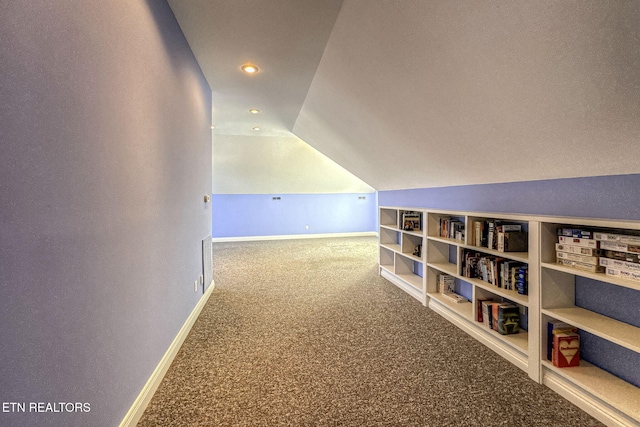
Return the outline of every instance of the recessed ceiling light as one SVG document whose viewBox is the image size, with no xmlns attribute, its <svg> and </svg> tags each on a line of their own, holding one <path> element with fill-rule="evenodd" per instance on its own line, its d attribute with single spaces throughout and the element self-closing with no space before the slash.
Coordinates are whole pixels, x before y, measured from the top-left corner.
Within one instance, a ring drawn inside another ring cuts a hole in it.
<svg viewBox="0 0 640 427">
<path fill-rule="evenodd" d="M 212 124 L 211 129 L 215 129 L 215 126 L 213 125 Z"/>
<path fill-rule="evenodd" d="M 258 72 L 258 68 L 256 65 L 250 64 L 243 64 L 241 68 L 244 72 L 250 74 L 254 74 Z"/>
<path fill-rule="evenodd" d="M 260 110 L 253 108 L 248 110 L 250 111 L 249 112 L 253 114 L 257 114 L 261 111 Z"/>
<path fill-rule="evenodd" d="M 255 131 L 259 131 L 262 129 L 258 126 L 254 126 L 252 129 Z"/>
</svg>

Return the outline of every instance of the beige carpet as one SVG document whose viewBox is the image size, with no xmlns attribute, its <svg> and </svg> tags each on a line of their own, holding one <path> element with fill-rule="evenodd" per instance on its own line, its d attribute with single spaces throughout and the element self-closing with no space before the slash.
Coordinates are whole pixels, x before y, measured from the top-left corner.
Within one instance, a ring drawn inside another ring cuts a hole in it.
<svg viewBox="0 0 640 427">
<path fill-rule="evenodd" d="M 140 426 L 517 426 L 594 426 L 602 425 L 547 388 L 532 381 L 521 371 L 377 275 L 377 238 L 363 237 L 260 242 L 214 243 L 214 276 L 216 288 L 140 422 Z"/>
</svg>

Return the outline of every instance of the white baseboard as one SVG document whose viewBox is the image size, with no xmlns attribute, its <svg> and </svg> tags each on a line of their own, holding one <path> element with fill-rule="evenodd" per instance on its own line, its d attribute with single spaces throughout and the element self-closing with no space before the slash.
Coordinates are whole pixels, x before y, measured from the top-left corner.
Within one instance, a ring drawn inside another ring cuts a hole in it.
<svg viewBox="0 0 640 427">
<path fill-rule="evenodd" d="M 377 236 L 378 232 L 373 231 L 369 232 L 336 233 L 316 234 L 307 234 L 285 235 L 252 236 L 227 237 L 217 238 L 212 238 L 212 242 L 229 242 L 250 241 L 273 240 L 305 239 L 318 238 L 348 237 Z"/>
<path fill-rule="evenodd" d="M 583 390 L 580 387 L 570 383 L 560 376 L 548 371 L 543 377 L 543 384 L 547 386 L 560 395 L 606 425 L 612 427 L 635 427 L 640 426 L 640 420 L 633 419 Z"/>
<path fill-rule="evenodd" d="M 170 366 L 182 344 L 188 335 L 192 327 L 209 298 L 216 284 L 212 281 L 211 285 L 207 289 L 203 296 L 196 305 L 171 344 L 131 407 L 120 424 L 120 427 L 135 427 L 139 421 Z"/>
</svg>

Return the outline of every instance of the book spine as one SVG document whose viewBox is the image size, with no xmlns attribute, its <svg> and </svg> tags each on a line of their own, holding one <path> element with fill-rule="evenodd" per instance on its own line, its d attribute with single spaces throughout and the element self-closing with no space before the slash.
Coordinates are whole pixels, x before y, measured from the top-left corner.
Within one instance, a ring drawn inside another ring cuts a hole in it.
<svg viewBox="0 0 640 427">
<path fill-rule="evenodd" d="M 517 269 L 516 283 L 516 287 L 518 294 L 524 295 L 528 295 L 528 266 L 522 266 Z"/>
<path fill-rule="evenodd" d="M 557 251 L 562 252 L 566 252 L 589 256 L 598 256 L 601 254 L 601 250 L 599 249 L 590 248 L 557 243 L 555 245 Z M 601 242 L 601 249 L 602 245 L 606 242 Z"/>
<path fill-rule="evenodd" d="M 602 232 L 594 232 L 594 238 L 595 240 L 615 242 L 625 244 L 640 245 L 640 236 L 615 234 Z"/>
<path fill-rule="evenodd" d="M 493 241 L 494 241 L 495 227 L 495 223 L 493 222 L 489 222 L 488 229 L 487 248 L 492 249 L 494 248 Z"/>
<path fill-rule="evenodd" d="M 619 252 L 640 253 L 640 245 L 637 245 L 622 243 L 606 241 L 600 241 L 600 248 L 603 250 L 609 250 Z"/>
<path fill-rule="evenodd" d="M 605 268 L 601 266 L 597 265 L 593 265 L 575 261 L 565 259 L 557 258 L 557 263 L 584 271 L 595 273 L 600 272 L 604 272 Z"/>
<path fill-rule="evenodd" d="M 580 262 L 593 265 L 598 265 L 599 263 L 599 257 L 595 256 L 589 256 L 566 252 L 557 252 L 557 258 Z"/>
<path fill-rule="evenodd" d="M 593 239 L 593 232 L 589 230 L 569 228 L 559 228 L 558 231 L 558 235 L 571 237 L 582 238 Z"/>
<path fill-rule="evenodd" d="M 600 266 L 616 268 L 617 269 L 622 269 L 630 271 L 640 272 L 640 264 L 636 263 L 630 262 L 614 259 L 602 257 L 599 263 Z"/>
<path fill-rule="evenodd" d="M 636 282 L 640 282 L 640 272 L 624 270 L 625 269 L 618 269 L 611 267 L 606 267 L 605 274 L 611 276 L 619 278 Z"/>
<path fill-rule="evenodd" d="M 558 236 L 559 240 L 559 243 L 571 245 L 576 246 L 598 249 L 599 248 L 598 243 L 600 243 L 596 240 L 570 237 L 566 236 Z"/>
<path fill-rule="evenodd" d="M 631 253 L 627 252 L 618 252 L 606 250 L 602 252 L 604 257 L 634 263 L 640 263 L 640 254 Z"/>
</svg>

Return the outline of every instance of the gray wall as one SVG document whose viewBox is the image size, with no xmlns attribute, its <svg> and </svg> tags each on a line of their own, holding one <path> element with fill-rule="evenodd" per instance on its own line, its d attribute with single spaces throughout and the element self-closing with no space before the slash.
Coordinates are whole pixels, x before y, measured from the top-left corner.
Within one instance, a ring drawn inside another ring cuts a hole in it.
<svg viewBox="0 0 640 427">
<path fill-rule="evenodd" d="M 165 0 L 56 1 L 34 0 L 27 1 L 0 0 L 0 405 L 0 425 L 114 426 L 122 419 L 201 296 L 192 288 L 201 271 L 201 239 L 211 233 L 211 213 L 202 196 L 211 192 L 211 92 Z M 79 402 L 91 405 L 88 413 L 29 413 L 29 402 Z M 26 403 L 26 413 L 6 413 L 8 402 Z"/>
<path fill-rule="evenodd" d="M 640 131 L 640 0 L 505 0 L 401 0 L 391 1 L 345 0 L 293 131 L 300 138 L 379 191 L 640 173 L 636 152 Z"/>
</svg>

